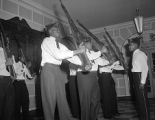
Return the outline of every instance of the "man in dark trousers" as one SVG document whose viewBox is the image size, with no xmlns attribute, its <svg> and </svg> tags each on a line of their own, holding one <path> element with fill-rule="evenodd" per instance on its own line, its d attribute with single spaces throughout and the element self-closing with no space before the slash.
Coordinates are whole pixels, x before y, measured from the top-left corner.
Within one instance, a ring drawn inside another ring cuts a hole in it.
<svg viewBox="0 0 155 120">
<path fill-rule="evenodd" d="M 69 74 L 69 87 L 70 101 L 71 110 L 74 117 L 75 116 L 76 118 L 80 118 L 80 106 L 79 97 L 77 85 L 77 70 L 76 66 L 73 65 L 75 64 L 70 64 L 69 69 L 70 67 Z"/>
<path fill-rule="evenodd" d="M 7 61 L 4 54 L 4 48 L 3 50 L 2 45 L 0 41 L 0 120 L 14 120 L 13 114 L 14 110 L 14 90 L 13 81 L 10 76 L 10 74 L 7 69 L 6 65 L 13 65 L 13 63 L 12 58 L 7 58 Z"/>
<path fill-rule="evenodd" d="M 74 63 L 74 60 L 72 59 L 77 57 L 78 60 L 79 61 L 74 64 L 78 64 L 80 65 L 82 64 L 78 57 L 76 55 L 85 52 L 85 48 L 83 47 L 82 47 L 77 50 L 73 51 L 69 50 L 66 46 L 60 43 L 61 41 L 61 36 L 58 23 L 53 23 L 55 24 L 48 25 L 46 28 L 48 35 L 49 36 L 45 37 L 41 45 L 42 54 L 41 67 L 42 65 L 41 76 L 41 92 L 43 108 L 45 119 L 46 120 L 54 120 L 54 116 L 56 105 L 57 103 L 58 109 L 59 119 L 62 120 L 74 120 L 69 108 L 66 97 L 65 84 L 67 81 L 67 75 L 60 69 L 60 65 L 61 65 L 63 59 L 66 59 Z"/>
<path fill-rule="evenodd" d="M 85 42 L 86 49 L 86 53 L 92 65 L 92 66 L 91 70 L 87 71 L 83 71 L 82 69 L 78 69 L 77 74 L 77 79 L 79 95 L 80 102 L 81 108 L 81 120 L 96 120 L 98 116 L 97 117 L 100 107 L 100 95 L 98 81 L 97 75 L 98 65 L 99 60 L 98 62 L 97 60 L 101 55 L 103 51 L 103 49 L 100 51 L 95 52 L 92 48 L 92 44 L 91 40 L 89 40 Z"/>
<path fill-rule="evenodd" d="M 129 43 L 129 49 L 132 53 L 133 51 L 132 62 L 132 67 L 131 72 L 132 70 L 133 83 L 134 93 L 135 91 L 136 103 L 140 119 L 141 120 L 150 120 L 150 119 L 149 102 L 147 96 L 147 82 L 148 68 L 147 59 L 148 59 L 145 53 L 138 48 L 140 48 L 140 44 L 142 39 L 141 37 L 135 37 L 137 38 L 133 38 L 128 41 Z"/>
<path fill-rule="evenodd" d="M 119 65 L 119 61 L 117 61 L 111 64 L 109 61 L 109 60 L 106 59 L 102 56 L 100 61 L 104 62 L 101 64 L 103 65 L 99 65 L 99 75 L 98 73 L 99 81 L 101 101 L 101 104 L 103 112 L 103 114 L 104 118 L 109 120 L 114 118 L 117 114 L 118 116 L 117 100 L 117 96 L 115 86 L 115 82 L 112 76 L 113 69 L 118 70 L 123 70 L 123 67 Z"/>
<path fill-rule="evenodd" d="M 31 80 L 36 78 L 36 76 L 31 76 L 30 72 L 28 68 L 24 63 L 25 62 L 23 56 L 19 56 L 17 62 L 16 62 L 14 57 L 13 61 L 14 59 L 14 67 L 16 75 L 16 80 L 15 78 L 13 85 L 14 83 L 15 93 L 15 120 L 29 120 L 29 94 L 28 89 L 26 84 L 26 80 Z"/>
</svg>

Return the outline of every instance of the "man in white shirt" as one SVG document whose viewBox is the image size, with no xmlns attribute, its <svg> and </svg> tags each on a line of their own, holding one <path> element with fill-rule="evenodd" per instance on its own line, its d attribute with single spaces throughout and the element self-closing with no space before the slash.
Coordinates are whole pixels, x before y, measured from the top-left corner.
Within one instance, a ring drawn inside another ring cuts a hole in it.
<svg viewBox="0 0 155 120">
<path fill-rule="evenodd" d="M 134 38 L 133 38 L 129 40 L 129 49 L 132 53 L 133 51 L 132 64 L 132 69 L 133 83 L 136 99 L 137 102 L 136 103 L 138 108 L 138 112 L 140 117 L 140 120 L 150 120 L 149 104 L 147 96 L 147 80 L 148 70 L 147 57 L 145 53 L 139 49 L 140 45 L 140 42 L 142 38 L 138 37 Z"/>
<path fill-rule="evenodd" d="M 13 56 L 14 60 L 13 58 L 14 63 L 13 65 L 15 70 L 16 76 L 17 76 L 13 83 L 15 88 L 15 119 L 17 120 L 21 120 L 21 119 L 21 115 L 23 119 L 22 120 L 29 120 L 29 94 L 26 83 L 26 80 L 32 80 L 35 76 L 32 77 L 29 70 L 25 64 L 23 63 L 25 62 L 22 56 L 19 56 L 18 59 L 18 61 L 16 62 L 14 57 Z"/>
<path fill-rule="evenodd" d="M 6 66 L 7 65 L 12 65 L 13 63 L 12 59 L 10 58 L 9 57 L 6 61 L 4 53 L 4 49 L 2 48 L 1 41 L 0 42 L 0 120 L 13 120 L 14 104 L 14 90 L 13 81 L 10 76 L 10 73 L 7 71 Z"/>
<path fill-rule="evenodd" d="M 98 81 L 97 76 L 98 64 L 97 60 L 101 55 L 101 51 L 95 52 L 92 48 L 92 43 L 90 39 L 89 41 L 85 42 L 86 49 L 86 53 L 88 57 L 89 60 L 91 61 L 92 67 L 90 71 L 83 71 L 83 70 L 79 68 L 77 72 L 77 79 L 79 95 L 80 102 L 81 108 L 81 120 L 95 120 L 97 119 L 97 115 L 99 111 L 100 105 L 100 95 Z"/>
<path fill-rule="evenodd" d="M 77 50 L 73 51 L 69 50 L 67 47 L 60 43 L 61 41 L 61 36 L 58 23 L 54 23 L 56 24 L 49 25 L 46 27 L 49 36 L 44 38 L 44 39 L 41 45 L 42 54 L 41 67 L 42 65 L 41 76 L 41 92 L 43 108 L 45 119 L 46 120 L 54 120 L 54 116 L 56 105 L 57 103 L 59 115 L 60 120 L 72 120 L 74 119 L 71 114 L 67 101 L 66 97 L 65 84 L 67 80 L 67 77 L 65 73 L 60 69 L 60 65 L 61 65 L 63 59 L 66 59 L 74 63 L 74 62 L 74 59 L 78 59 L 79 62 L 77 62 L 74 64 L 79 64 L 80 65 L 82 64 L 78 57 L 74 55 L 76 55 L 85 52 L 85 48 L 83 47 Z"/>
<path fill-rule="evenodd" d="M 98 59 L 99 61 L 100 59 L 99 70 L 99 75 L 98 73 L 99 81 L 100 90 L 101 102 L 102 109 L 103 111 L 103 115 L 105 119 L 111 119 L 115 117 L 117 114 L 118 116 L 117 100 L 117 96 L 115 88 L 115 82 L 112 76 L 112 72 L 114 69 L 117 70 L 123 70 L 123 67 L 119 65 L 119 61 L 117 61 L 113 63 L 110 63 L 107 59 L 106 60 L 103 56 Z"/>
</svg>

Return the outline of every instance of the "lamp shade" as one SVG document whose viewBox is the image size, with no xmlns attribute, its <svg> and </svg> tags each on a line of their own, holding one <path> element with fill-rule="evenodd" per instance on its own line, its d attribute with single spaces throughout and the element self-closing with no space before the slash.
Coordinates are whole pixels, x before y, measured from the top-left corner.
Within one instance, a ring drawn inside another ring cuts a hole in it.
<svg viewBox="0 0 155 120">
<path fill-rule="evenodd" d="M 140 16 L 140 15 L 136 17 L 135 16 L 134 20 L 136 28 L 138 33 L 141 34 L 143 31 L 143 16 Z"/>
</svg>

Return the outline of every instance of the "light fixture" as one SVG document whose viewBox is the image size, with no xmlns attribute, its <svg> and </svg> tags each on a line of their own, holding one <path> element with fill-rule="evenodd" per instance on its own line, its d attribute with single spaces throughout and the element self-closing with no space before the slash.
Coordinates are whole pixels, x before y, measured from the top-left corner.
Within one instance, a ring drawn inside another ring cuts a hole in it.
<svg viewBox="0 0 155 120">
<path fill-rule="evenodd" d="M 134 21 L 136 28 L 138 34 L 141 35 L 143 32 L 143 15 L 142 17 L 139 13 L 139 9 L 138 8 L 136 9 L 137 15 L 134 19 Z"/>
</svg>

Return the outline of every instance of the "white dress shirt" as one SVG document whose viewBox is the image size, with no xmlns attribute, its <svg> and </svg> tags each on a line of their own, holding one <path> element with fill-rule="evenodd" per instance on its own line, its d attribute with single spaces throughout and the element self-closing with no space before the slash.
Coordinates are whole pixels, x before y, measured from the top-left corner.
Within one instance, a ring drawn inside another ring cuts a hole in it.
<svg viewBox="0 0 155 120">
<path fill-rule="evenodd" d="M 92 65 L 92 67 L 90 71 L 97 71 L 98 69 L 98 63 L 97 59 L 101 56 L 101 52 L 99 50 L 98 52 L 90 51 L 87 49 L 86 52 L 86 56 L 87 54 L 88 58 L 90 61 Z M 82 71 L 83 70 L 79 68 L 78 71 Z"/>
<path fill-rule="evenodd" d="M 61 64 L 63 59 L 66 59 L 71 62 L 75 64 L 81 65 L 82 64 L 79 58 L 76 56 L 73 57 L 73 51 L 70 51 L 67 47 L 60 43 L 58 43 L 60 48 L 57 48 L 56 38 L 55 38 L 51 36 L 50 37 L 46 37 L 43 41 L 41 46 L 42 52 L 42 57 L 41 66 L 44 66 L 45 63 L 51 63 L 56 65 L 60 65 Z"/>
<path fill-rule="evenodd" d="M 105 72 L 109 73 L 113 73 L 111 72 L 115 69 L 116 70 L 124 70 L 123 66 L 121 66 L 119 61 L 117 61 L 110 65 L 108 60 L 103 58 L 104 57 L 100 57 L 99 59 L 98 57 L 98 62 L 101 67 L 99 69 L 99 73 Z"/>
<path fill-rule="evenodd" d="M 146 54 L 139 49 L 138 49 L 134 51 L 132 61 L 132 72 L 141 72 L 141 83 L 144 84 L 146 83 L 147 73 L 148 75 L 148 69 L 147 58 Z"/>
<path fill-rule="evenodd" d="M 10 76 L 10 73 L 7 71 L 5 61 L 6 63 L 6 61 L 3 48 L 1 46 L 0 48 L 0 76 Z"/>
<path fill-rule="evenodd" d="M 20 61 L 16 63 L 15 61 L 13 65 L 15 70 L 16 76 L 16 80 L 27 80 L 27 77 L 31 79 L 33 78 L 30 73 L 26 66 L 21 62 Z"/>
</svg>

